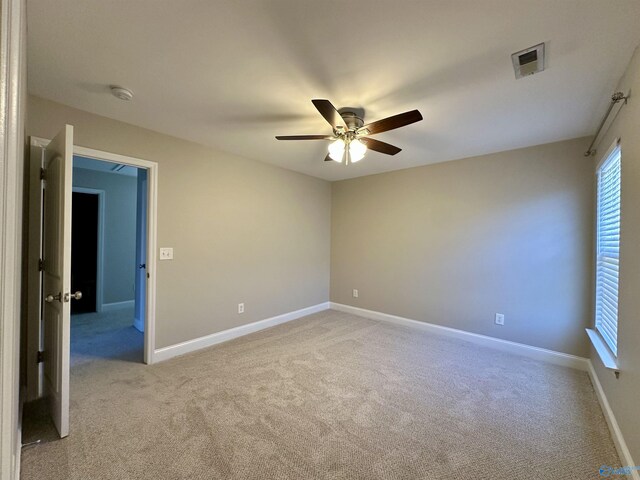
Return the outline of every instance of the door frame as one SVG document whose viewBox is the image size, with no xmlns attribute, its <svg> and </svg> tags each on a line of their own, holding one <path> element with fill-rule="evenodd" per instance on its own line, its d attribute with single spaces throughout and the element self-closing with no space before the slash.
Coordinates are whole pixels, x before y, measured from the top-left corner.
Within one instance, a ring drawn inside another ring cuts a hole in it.
<svg viewBox="0 0 640 480">
<path fill-rule="evenodd" d="M 144 342 L 144 364 L 154 364 L 155 340 L 156 283 L 157 207 L 158 175 L 158 164 L 152 161 L 74 145 L 72 154 L 84 157 L 146 169 L 148 174 L 147 233 L 147 283 Z M 41 228 L 42 191 L 39 176 L 42 160 L 41 149 L 49 143 L 49 139 L 31 136 L 30 141 L 30 174 L 29 217 L 31 221 L 29 227 L 29 258 L 30 272 L 36 271 L 41 252 Z M 40 319 L 41 305 L 40 275 L 29 275 L 27 346 L 27 399 L 35 399 L 42 396 L 42 370 L 40 365 L 29 359 L 34 358 L 41 345 Z"/>
<path fill-rule="evenodd" d="M 104 226 L 105 218 L 105 190 L 98 189 L 80 186 L 73 186 L 72 192 L 79 193 L 93 194 L 98 196 L 98 210 L 97 255 L 96 286 L 96 312 L 102 312 L 103 308 L 103 293 L 104 279 L 103 275 L 104 269 L 104 236 L 105 230 Z"/>
<path fill-rule="evenodd" d="M 24 0 L 1 0 L 0 6 L 0 114 L 3 119 L 0 123 L 0 329 L 0 437 L 0 480 L 18 479 L 20 473 L 21 417 L 20 413 L 23 397 L 20 392 L 21 330 L 23 307 L 22 272 L 24 265 L 22 261 L 24 171 L 26 90 L 26 8 Z"/>
</svg>

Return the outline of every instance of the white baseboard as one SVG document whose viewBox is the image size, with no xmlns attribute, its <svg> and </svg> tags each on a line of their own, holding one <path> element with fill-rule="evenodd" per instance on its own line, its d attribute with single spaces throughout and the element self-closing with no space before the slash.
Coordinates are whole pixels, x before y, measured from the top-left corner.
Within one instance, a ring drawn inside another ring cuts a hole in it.
<svg viewBox="0 0 640 480">
<path fill-rule="evenodd" d="M 600 404 L 613 439 L 617 451 L 623 466 L 634 466 L 638 465 L 634 461 L 624 439 L 618 423 L 610 406 L 598 377 L 591 361 L 588 361 L 588 373 Z M 634 470 L 631 474 L 632 480 L 640 480 L 640 472 Z"/>
<path fill-rule="evenodd" d="M 244 325 L 229 329 L 209 335 L 155 350 L 153 359 L 154 363 L 162 361 L 192 352 L 252 333 L 300 318 L 315 313 L 329 309 L 329 301 L 316 305 Z"/>
<path fill-rule="evenodd" d="M 127 301 L 117 302 L 103 304 L 101 311 L 104 312 L 112 311 L 129 308 L 133 308 L 135 305 L 135 300 L 131 300 Z"/>
<path fill-rule="evenodd" d="M 551 350 L 505 340 L 420 321 L 337 303 L 330 302 L 331 308 L 340 311 L 368 318 L 416 328 L 438 335 L 443 335 L 506 352 L 515 354 L 538 360 L 585 371 L 589 370 L 589 359 Z"/>
<path fill-rule="evenodd" d="M 144 333 L 144 318 L 142 319 L 135 317 L 134 320 L 133 325 L 139 332 Z"/>
</svg>

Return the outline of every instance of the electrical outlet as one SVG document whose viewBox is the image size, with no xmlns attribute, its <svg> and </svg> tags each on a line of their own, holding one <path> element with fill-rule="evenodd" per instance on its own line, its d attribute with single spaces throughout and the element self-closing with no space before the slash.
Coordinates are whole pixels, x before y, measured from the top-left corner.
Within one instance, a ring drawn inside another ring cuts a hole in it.
<svg viewBox="0 0 640 480">
<path fill-rule="evenodd" d="M 238 313 L 240 314 L 244 313 L 244 303 L 239 303 L 238 306 Z"/>
<path fill-rule="evenodd" d="M 354 298 L 358 298 L 359 294 L 357 289 L 353 289 L 353 296 Z"/>
<path fill-rule="evenodd" d="M 159 255 L 160 260 L 172 260 L 173 258 L 173 248 L 160 248 L 160 257 Z"/>
<path fill-rule="evenodd" d="M 504 314 L 496 313 L 495 316 L 495 324 L 500 325 L 504 325 L 505 318 Z"/>
</svg>

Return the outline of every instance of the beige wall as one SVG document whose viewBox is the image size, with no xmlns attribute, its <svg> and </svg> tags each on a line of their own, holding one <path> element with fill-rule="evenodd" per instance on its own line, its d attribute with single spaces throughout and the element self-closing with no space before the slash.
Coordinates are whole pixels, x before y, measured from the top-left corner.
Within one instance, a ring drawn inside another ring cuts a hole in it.
<svg viewBox="0 0 640 480">
<path fill-rule="evenodd" d="M 337 182 L 333 183 L 331 274 L 331 301 L 577 355 L 588 356 L 587 338 L 584 329 L 591 319 L 593 215 L 593 172 L 591 160 L 583 156 L 589 140 L 579 139 Z M 505 326 L 494 325 L 495 312 L 506 314 Z M 352 298 L 352 289 L 359 289 L 359 298 Z"/>
<path fill-rule="evenodd" d="M 156 349 L 223 330 L 328 301 L 329 289 L 330 215 L 331 190 L 328 182 L 265 164 L 241 158 L 193 143 L 81 111 L 36 97 L 29 97 L 27 134 L 51 139 L 66 122 L 74 126 L 75 144 L 82 146 L 154 161 L 159 164 L 158 209 L 158 247 L 174 247 L 174 260 L 158 262 L 157 282 Z M 238 315 L 236 305 L 245 302 L 245 314 Z"/>
<path fill-rule="evenodd" d="M 619 379 L 615 378 L 614 374 L 603 367 L 596 352 L 592 349 L 591 356 L 595 369 L 636 465 L 640 462 L 640 247 L 640 96 L 640 48 L 639 46 L 617 89 L 627 94 L 630 90 L 632 95 L 628 104 L 621 108 L 614 122 L 598 145 L 598 153 L 593 161 L 597 163 L 617 136 L 621 138 L 622 171 L 621 178 L 621 226 L 619 302 L 618 360 L 621 373 Z"/>
</svg>

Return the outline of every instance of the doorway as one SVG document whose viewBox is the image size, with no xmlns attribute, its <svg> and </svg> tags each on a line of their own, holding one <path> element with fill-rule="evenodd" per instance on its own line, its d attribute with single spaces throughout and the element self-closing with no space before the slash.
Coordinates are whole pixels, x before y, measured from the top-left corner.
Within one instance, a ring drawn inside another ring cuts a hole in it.
<svg viewBox="0 0 640 480">
<path fill-rule="evenodd" d="M 147 243 L 146 186 L 147 171 L 143 168 L 74 155 L 73 164 L 72 231 L 71 254 L 71 292 L 81 292 L 81 298 L 71 304 L 71 368 L 98 359 L 104 359 L 142 363 L 144 347 L 144 318 L 146 294 L 146 250 L 139 247 Z"/>
<path fill-rule="evenodd" d="M 48 177 L 44 181 L 45 152 L 52 144 L 50 140 L 31 136 L 31 145 L 29 159 L 29 198 L 28 255 L 29 269 L 27 294 L 26 365 L 27 390 L 26 401 L 33 401 L 45 396 L 45 373 L 48 360 L 69 358 L 69 343 L 66 343 L 67 353 L 61 352 L 61 356 L 52 357 L 43 351 L 47 349 L 42 318 L 46 305 L 58 305 L 44 303 L 43 267 L 50 263 L 45 258 L 53 259 L 52 254 L 45 255 L 43 242 L 44 204 L 45 185 L 51 186 L 59 181 L 68 186 L 69 196 L 69 218 L 72 210 L 72 174 L 67 177 Z M 128 288 L 137 292 L 136 297 L 128 300 L 128 305 L 137 313 L 135 317 L 136 333 L 143 338 L 143 357 L 136 360 L 149 364 L 154 363 L 155 343 L 155 291 L 156 281 L 155 268 L 157 261 L 154 254 L 156 247 L 156 231 L 158 167 L 156 162 L 73 145 L 72 130 L 67 135 L 66 143 L 70 145 L 68 163 L 71 167 L 74 156 L 105 162 L 109 169 L 131 167 L 143 173 L 135 179 L 142 184 L 145 190 L 138 190 L 141 201 L 134 197 L 130 204 L 141 221 L 136 227 L 143 226 L 147 238 L 135 233 L 134 279 L 128 282 Z M 104 261 L 100 256 L 102 236 L 100 219 L 98 229 L 98 261 L 96 268 L 95 290 L 96 294 L 95 307 L 96 313 L 105 307 L 113 309 L 119 305 L 105 305 L 119 302 L 102 297 L 101 283 L 104 275 Z M 99 218 L 105 204 L 103 197 L 106 193 L 75 185 L 79 193 L 88 193 L 98 197 Z M 68 316 L 62 323 L 61 338 L 69 338 L 70 320 Z M 69 282 L 65 288 L 70 294 L 73 303 L 78 302 Z M 56 368 L 68 371 L 69 363 L 63 362 Z M 69 245 L 71 242 L 71 225 L 69 225 Z M 138 209 L 142 209 L 142 214 L 138 215 Z M 86 313 L 77 313 L 76 317 Z"/>
<path fill-rule="evenodd" d="M 112 303 L 111 308 L 126 305 L 130 310 L 142 312 L 143 333 L 133 327 L 133 312 L 127 317 L 127 332 L 138 339 L 135 362 L 154 363 L 155 345 L 155 329 L 156 243 L 158 165 L 154 162 L 73 145 L 73 126 L 65 125 L 52 140 L 30 137 L 28 200 L 28 252 L 26 345 L 25 366 L 27 389 L 23 421 L 32 416 L 27 414 L 27 405 L 41 406 L 54 428 L 56 438 L 62 438 L 70 434 L 71 304 L 82 300 L 81 290 L 71 291 L 73 175 L 74 157 L 82 157 L 88 161 L 99 161 L 107 170 L 120 172 L 133 169 L 136 188 L 126 204 L 134 217 L 132 241 L 133 252 L 127 261 L 136 273 L 143 267 L 144 289 L 138 288 L 133 299 Z M 105 207 L 111 197 L 113 203 L 123 196 L 76 184 L 77 193 L 98 194 L 98 236 L 95 282 L 88 273 L 85 280 L 90 287 L 95 284 L 95 312 L 76 313 L 75 317 L 103 312 L 109 301 L 105 294 L 105 247 L 104 236 L 107 217 Z M 135 291 L 138 277 L 134 275 L 123 287 Z M 95 355 L 97 350 L 89 343 L 83 345 L 88 356 Z M 112 341 L 110 345 L 118 347 L 129 342 Z M 92 323 L 85 333 L 93 328 L 108 325 Z M 89 232 L 95 232 L 94 220 L 89 222 Z M 111 361 L 112 353 L 107 352 L 108 364 L 122 364 Z M 82 222 L 83 209 L 78 211 L 76 220 Z M 95 205 L 86 208 L 84 212 L 95 212 Z M 95 362 L 98 371 L 106 362 Z M 81 203 L 83 197 L 76 196 L 76 203 Z M 144 187 L 138 196 L 137 185 Z M 117 225 L 110 230 L 117 231 L 121 227 Z M 134 309 L 138 299 L 141 307 Z M 92 300 L 85 308 L 91 309 Z M 88 369 L 79 368 L 78 374 Z M 23 422 L 23 435 L 27 431 Z M 139 338 L 143 339 L 141 348 Z"/>
<path fill-rule="evenodd" d="M 71 303 L 71 314 L 97 312 L 98 264 L 99 247 L 98 243 L 100 218 L 99 210 L 101 201 L 100 192 L 92 193 L 79 191 L 75 188 L 72 195 L 72 243 L 71 272 L 71 292 L 82 291 L 82 297 L 76 301 Z"/>
</svg>

